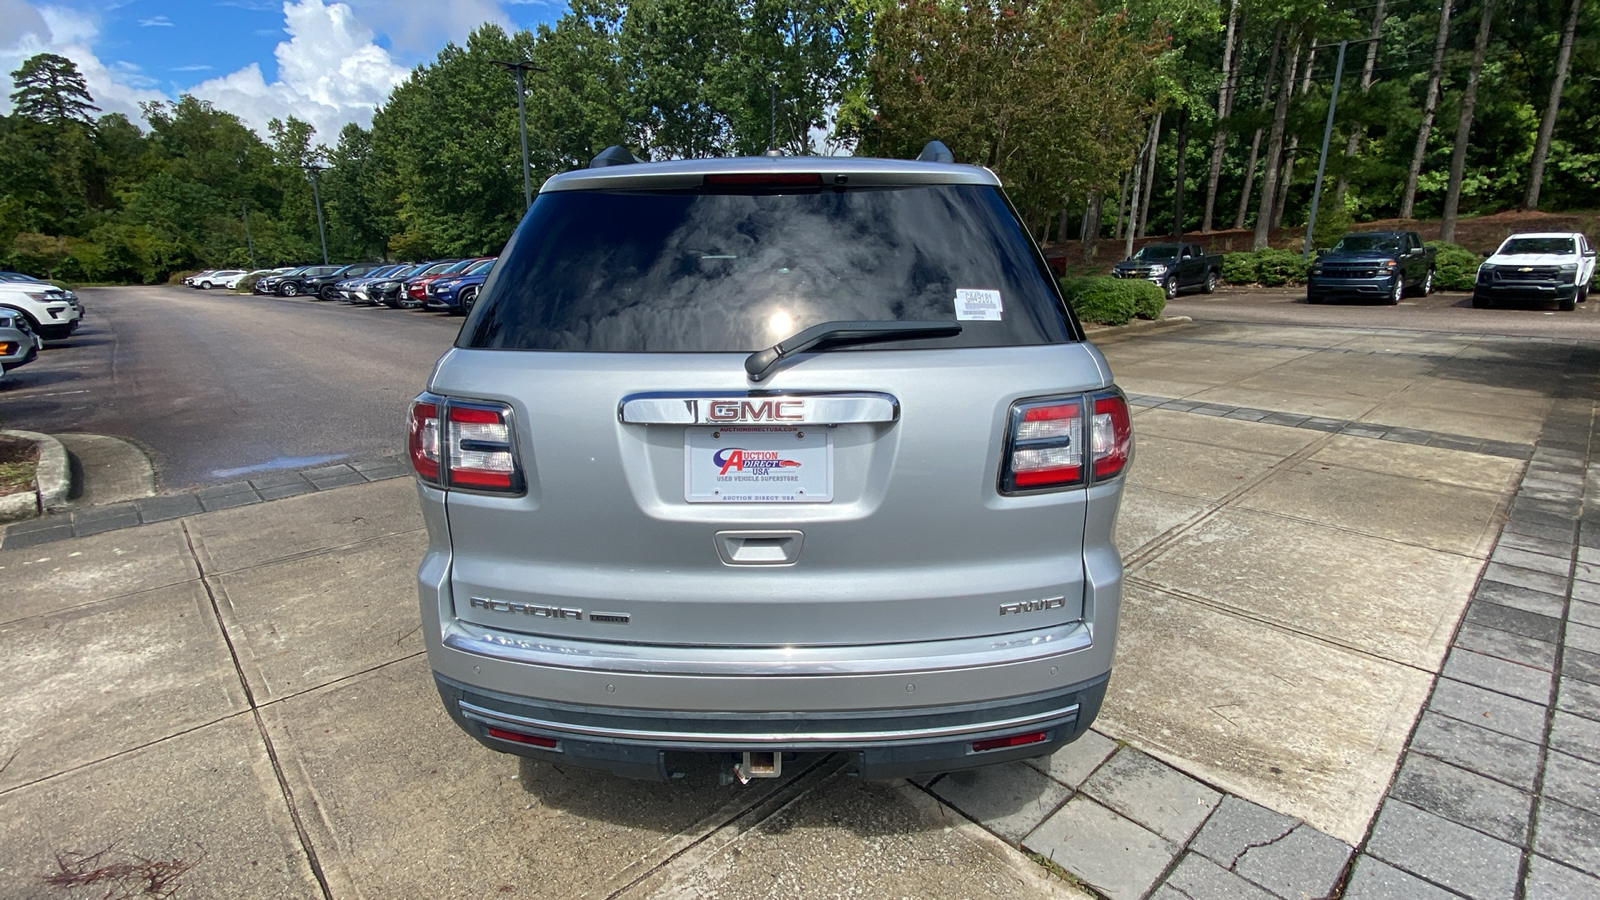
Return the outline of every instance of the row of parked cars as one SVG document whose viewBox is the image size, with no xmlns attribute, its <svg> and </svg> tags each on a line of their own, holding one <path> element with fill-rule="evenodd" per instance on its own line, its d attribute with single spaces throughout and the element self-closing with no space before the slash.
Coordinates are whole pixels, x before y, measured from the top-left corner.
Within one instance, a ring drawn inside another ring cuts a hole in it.
<svg viewBox="0 0 1600 900">
<path fill-rule="evenodd" d="M 1406 296 L 1428 296 L 1434 289 L 1438 266 L 1436 248 L 1427 246 L 1416 231 L 1377 231 L 1346 234 L 1331 249 L 1320 251 L 1307 272 L 1307 302 L 1318 303 L 1344 299 L 1373 299 L 1395 306 Z M 1568 312 L 1587 300 L 1596 268 L 1596 251 L 1583 232 L 1511 234 L 1478 268 L 1472 295 L 1473 308 L 1487 308 L 1498 302 L 1547 301 Z M 1148 280 L 1162 287 L 1169 300 L 1188 289 L 1213 293 L 1222 275 L 1222 256 L 1206 253 L 1198 243 L 1151 243 L 1113 268 L 1112 276 Z"/>
<path fill-rule="evenodd" d="M 359 305 L 383 305 L 392 308 L 423 308 L 463 315 L 471 310 L 496 260 L 492 257 L 438 259 L 420 263 L 317 265 L 246 272 L 235 270 L 204 271 L 184 279 L 185 284 L 198 289 L 225 288 L 234 289 L 254 275 L 254 294 L 344 302 Z"/>
<path fill-rule="evenodd" d="M 31 362 L 43 348 L 46 340 L 64 339 L 76 331 L 83 319 L 84 311 L 75 293 L 31 276 L 10 272 L 0 272 L 0 379 L 4 373 Z"/>
</svg>

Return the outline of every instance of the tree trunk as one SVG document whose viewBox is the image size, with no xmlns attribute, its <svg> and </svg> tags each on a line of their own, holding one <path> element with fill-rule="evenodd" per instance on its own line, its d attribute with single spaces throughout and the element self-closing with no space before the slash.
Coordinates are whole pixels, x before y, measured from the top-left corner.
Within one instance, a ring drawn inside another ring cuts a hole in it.
<svg viewBox="0 0 1600 900">
<path fill-rule="evenodd" d="M 1360 86 L 1362 95 L 1368 94 L 1372 83 L 1379 40 L 1386 14 L 1385 7 L 1385 0 L 1377 0 L 1369 38 L 1372 42 L 1367 45 L 1367 52 L 1362 72 Z M 1365 132 L 1365 125 L 1355 124 L 1351 128 L 1347 141 L 1344 155 L 1347 161 L 1358 154 Z M 1348 161 L 1341 169 L 1335 191 L 1337 208 L 1343 208 L 1348 185 Z"/>
<path fill-rule="evenodd" d="M 1413 218 L 1415 196 L 1428 141 L 1432 127 L 1439 97 L 1443 60 L 1449 33 L 1452 0 L 1446 0 L 1442 4 L 1439 28 L 1436 35 L 1434 51 L 1423 109 L 1423 115 L 1401 200 L 1399 215 L 1401 219 Z"/>
<path fill-rule="evenodd" d="M 1137 215 L 1140 207 L 1141 191 L 1143 182 L 1144 162 L 1147 155 L 1153 155 L 1155 132 L 1153 128 L 1151 137 L 1144 143 L 1136 160 L 1132 178 L 1132 194 L 1129 207 L 1129 221 L 1124 237 L 1124 246 L 1123 257 L 1127 258 L 1132 256 L 1137 223 Z"/>
<path fill-rule="evenodd" d="M 1298 149 L 1299 135 L 1290 135 L 1285 155 L 1283 174 L 1274 209 L 1272 228 L 1276 230 L 1282 227 L 1289 189 L 1292 183 L 1294 165 Z M 1308 93 L 1313 69 L 1315 51 L 1314 47 L 1308 50 L 1299 93 L 1302 97 Z M 1308 43 L 1314 44 L 1314 36 L 1306 38 Z"/>
<path fill-rule="evenodd" d="M 1114 228 L 1114 240 L 1121 241 L 1123 237 L 1124 221 L 1124 214 L 1127 203 L 1127 197 L 1130 179 L 1133 169 L 1131 166 L 1124 174 L 1119 192 L 1117 211 L 1117 216 Z"/>
<path fill-rule="evenodd" d="M 1571 7 L 1563 30 L 1555 74 L 1546 111 L 1541 123 L 1531 164 L 1529 185 L 1523 204 L 1524 210 L 1537 210 L 1547 156 L 1570 64 L 1572 46 L 1579 16 L 1581 0 L 1571 0 Z"/>
<path fill-rule="evenodd" d="M 1095 191 L 1089 198 L 1085 212 L 1082 239 L 1082 256 L 1084 264 L 1093 264 L 1101 228 L 1101 223 L 1103 208 L 1103 196 Z"/>
<path fill-rule="evenodd" d="M 1486 52 L 1495 0 L 1483 0 L 1483 7 L 1468 78 L 1463 94 L 1452 156 L 1447 192 L 1441 219 L 1440 240 L 1449 243 L 1454 241 L 1467 145 L 1475 109 L 1477 89 Z"/>
<path fill-rule="evenodd" d="M 1231 0 L 1221 69 L 1222 81 L 1219 88 L 1217 112 L 1217 125 L 1213 135 L 1212 149 L 1201 232 L 1207 234 L 1211 233 L 1217 189 L 1220 178 L 1220 171 L 1228 141 L 1228 131 L 1221 126 L 1221 122 L 1231 114 L 1234 84 L 1237 76 L 1237 66 L 1234 48 L 1238 11 L 1238 0 Z"/>
<path fill-rule="evenodd" d="M 1248 215 L 1250 199 L 1253 194 L 1255 172 L 1257 165 L 1260 142 L 1263 135 L 1263 129 L 1257 126 L 1253 135 L 1245 173 L 1245 181 L 1241 192 L 1239 206 L 1234 225 L 1235 230 L 1243 229 Z M 1283 29 L 1281 23 L 1275 31 L 1263 93 L 1261 108 L 1264 112 L 1269 102 L 1274 88 Z"/>
<path fill-rule="evenodd" d="M 1068 239 L 1069 213 L 1068 208 L 1064 206 L 1060 212 L 1057 230 L 1057 243 L 1065 243 Z"/>
<path fill-rule="evenodd" d="M 1181 241 L 1183 234 L 1185 187 L 1185 172 L 1188 114 L 1187 110 L 1180 110 L 1176 142 L 1176 153 L 1174 200 L 1174 218 L 1173 235 L 1175 240 Z"/>
<path fill-rule="evenodd" d="M 1274 116 L 1269 137 L 1267 153 L 1263 166 L 1263 184 L 1252 244 L 1252 250 L 1265 249 L 1269 243 L 1271 223 L 1276 202 L 1285 128 L 1289 101 L 1294 85 L 1295 69 L 1298 62 L 1298 38 L 1284 61 L 1285 71 L 1279 81 Z"/>
<path fill-rule="evenodd" d="M 1158 112 L 1152 126 L 1149 151 L 1146 158 L 1147 169 L 1145 175 L 1143 197 L 1139 212 L 1137 236 L 1141 238 L 1146 237 L 1151 199 L 1158 159 L 1158 152 L 1160 136 L 1160 128 L 1163 116 L 1163 112 Z"/>
</svg>

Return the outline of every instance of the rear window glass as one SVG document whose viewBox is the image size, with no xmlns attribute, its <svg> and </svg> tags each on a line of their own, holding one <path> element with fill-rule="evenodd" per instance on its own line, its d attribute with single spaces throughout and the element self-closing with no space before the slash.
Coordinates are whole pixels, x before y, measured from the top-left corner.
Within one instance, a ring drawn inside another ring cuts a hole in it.
<svg viewBox="0 0 1600 900">
<path fill-rule="evenodd" d="M 962 321 L 963 334 L 952 338 L 867 345 L 864 350 L 1007 346 L 1067 342 L 1075 332 L 1029 240 L 997 188 L 979 185 L 936 185 L 889 188 L 826 189 L 784 193 L 749 191 L 569 191 L 540 194 L 488 281 L 477 311 L 457 343 L 470 348 L 629 352 L 747 352 L 764 348 L 813 325 L 838 320 Z M 959 290 L 964 315 L 956 315 Z"/>
</svg>

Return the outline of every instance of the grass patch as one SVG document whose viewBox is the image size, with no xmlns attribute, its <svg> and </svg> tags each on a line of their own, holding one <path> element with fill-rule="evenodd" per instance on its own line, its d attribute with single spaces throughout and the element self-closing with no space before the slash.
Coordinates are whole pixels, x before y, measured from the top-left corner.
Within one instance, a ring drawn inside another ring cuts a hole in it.
<svg viewBox="0 0 1600 900">
<path fill-rule="evenodd" d="M 34 442 L 0 436 L 0 496 L 23 492 L 33 489 L 38 452 Z"/>
</svg>

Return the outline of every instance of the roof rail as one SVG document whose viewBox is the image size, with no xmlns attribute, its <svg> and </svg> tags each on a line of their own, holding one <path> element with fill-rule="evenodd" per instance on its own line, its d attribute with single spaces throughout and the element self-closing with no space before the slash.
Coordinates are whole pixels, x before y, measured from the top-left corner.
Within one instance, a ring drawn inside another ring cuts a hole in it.
<svg viewBox="0 0 1600 900">
<path fill-rule="evenodd" d="M 956 161 L 953 154 L 940 140 L 930 140 L 924 147 L 916 159 L 918 161 L 952 164 Z"/>
<path fill-rule="evenodd" d="M 591 169 L 620 165 L 632 164 L 641 161 L 626 148 L 618 144 L 607 148 L 594 157 L 589 165 Z"/>
</svg>

